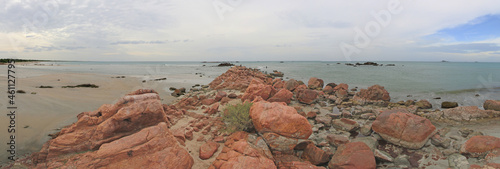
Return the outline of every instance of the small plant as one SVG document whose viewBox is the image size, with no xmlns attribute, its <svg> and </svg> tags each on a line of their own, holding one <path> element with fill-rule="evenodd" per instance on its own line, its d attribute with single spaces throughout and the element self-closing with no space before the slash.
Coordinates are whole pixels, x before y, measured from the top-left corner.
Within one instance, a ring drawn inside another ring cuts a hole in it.
<svg viewBox="0 0 500 169">
<path fill-rule="evenodd" d="M 253 129 L 253 126 L 251 118 L 249 116 L 249 112 L 250 108 L 253 104 L 249 102 L 244 102 L 246 103 L 235 104 L 237 105 L 231 105 L 226 108 L 222 116 L 222 119 L 225 124 L 225 129 L 223 129 L 223 132 L 233 133 L 237 131 L 249 131 Z"/>
</svg>

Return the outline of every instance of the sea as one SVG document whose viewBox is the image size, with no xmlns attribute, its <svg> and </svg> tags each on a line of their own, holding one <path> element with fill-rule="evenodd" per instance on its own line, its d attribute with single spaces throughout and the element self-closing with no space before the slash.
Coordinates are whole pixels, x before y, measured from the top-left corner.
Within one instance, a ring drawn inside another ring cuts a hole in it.
<svg viewBox="0 0 500 169">
<path fill-rule="evenodd" d="M 260 61 L 244 62 L 231 62 L 231 63 L 257 69 L 269 73 L 276 70 L 284 73 L 283 80 L 296 79 L 306 83 L 312 76 L 322 79 L 326 83 L 346 83 L 351 88 L 365 88 L 377 84 L 383 86 L 390 94 L 391 102 L 426 99 L 432 103 L 434 108 L 439 108 L 442 101 L 451 101 L 458 102 L 460 106 L 476 106 L 481 107 L 486 99 L 500 100 L 500 63 L 486 62 L 400 62 L 392 61 L 377 62 L 380 66 L 363 65 L 355 66 L 346 65 L 347 62 L 353 64 L 357 62 L 313 61 Z M 124 75 L 141 77 L 154 76 L 162 76 L 188 74 L 199 74 L 213 79 L 225 72 L 230 67 L 216 67 L 220 63 L 208 62 L 117 62 L 59 61 L 57 62 L 43 62 L 39 64 L 52 66 L 25 66 L 29 69 L 44 70 L 39 72 L 97 73 L 95 74 Z M 36 74 L 31 74 L 23 76 L 36 76 Z M 391 63 L 395 66 L 387 66 Z"/>
</svg>

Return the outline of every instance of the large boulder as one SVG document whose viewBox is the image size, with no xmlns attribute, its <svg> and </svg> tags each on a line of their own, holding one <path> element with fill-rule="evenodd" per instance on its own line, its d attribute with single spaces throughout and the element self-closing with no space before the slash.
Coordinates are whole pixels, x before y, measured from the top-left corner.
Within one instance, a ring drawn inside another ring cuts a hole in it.
<svg viewBox="0 0 500 169">
<path fill-rule="evenodd" d="M 252 168 L 273 169 L 277 168 L 273 160 L 272 159 L 273 157 L 271 153 L 263 139 L 259 137 L 249 135 L 249 133 L 243 132 L 237 132 L 228 137 L 224 147 L 221 152 L 216 159 L 209 168 L 222 168 L 226 169 L 233 168 Z"/>
<path fill-rule="evenodd" d="M 55 134 L 55 138 L 46 142 L 40 152 L 35 153 L 37 158 L 32 161 L 43 162 L 49 159 L 68 154 L 91 150 L 97 150 L 103 143 L 108 143 L 134 133 L 146 127 L 153 126 L 161 122 L 167 122 L 168 126 L 168 119 L 157 93 L 151 90 L 139 90 L 122 98 L 113 105 L 103 105 L 98 110 L 91 112 L 85 112 L 78 115 L 78 121 L 60 131 L 59 133 Z"/>
<path fill-rule="evenodd" d="M 298 90 L 296 96 L 299 102 L 307 104 L 310 104 L 314 102 L 318 96 L 318 93 L 316 91 L 308 89 L 301 89 L 299 90 Z"/>
<path fill-rule="evenodd" d="M 311 77 L 308 82 L 308 88 L 313 89 L 322 89 L 324 85 L 324 81 L 321 79 L 319 79 L 315 77 Z"/>
<path fill-rule="evenodd" d="M 390 97 L 389 93 L 385 90 L 383 86 L 378 85 L 374 85 L 366 89 L 361 89 L 355 96 L 360 97 L 358 98 L 364 99 L 368 101 L 390 101 Z"/>
<path fill-rule="evenodd" d="M 266 101 L 273 102 L 284 102 L 288 104 L 290 103 L 292 98 L 293 98 L 293 93 L 288 90 L 283 88 L 284 89 L 279 90 L 276 94 Z"/>
<path fill-rule="evenodd" d="M 296 87 L 298 87 L 300 85 L 299 82 L 294 79 L 291 79 L 285 82 L 285 88 L 290 91 L 294 91 Z"/>
<path fill-rule="evenodd" d="M 262 81 L 255 79 L 254 78 L 246 90 L 241 99 L 242 101 L 249 100 L 251 101 L 258 97 L 260 97 L 265 100 L 269 99 L 272 95 L 276 93 L 275 89 L 270 85 L 264 84 Z"/>
<path fill-rule="evenodd" d="M 291 138 L 306 139 L 312 134 L 312 127 L 309 123 L 305 117 L 298 114 L 295 108 L 287 106 L 286 103 L 280 102 L 275 102 L 271 103 L 263 101 L 254 103 L 250 109 L 250 116 L 254 125 L 256 130 L 261 133 L 273 132 L 283 136 Z"/>
<path fill-rule="evenodd" d="M 483 156 L 493 150 L 499 150 L 500 152 L 500 138 L 495 137 L 491 136 L 484 136 L 480 135 L 478 136 L 474 136 L 472 137 L 463 144 L 460 150 L 461 153 L 466 155 L 470 155 L 472 157 L 476 157 Z"/>
<path fill-rule="evenodd" d="M 413 149 L 418 149 L 422 147 L 428 140 L 428 139 L 434 135 L 436 131 L 436 127 L 427 119 L 413 114 L 407 113 L 403 113 L 399 111 L 385 111 L 381 113 L 373 123 L 372 126 L 373 131 L 377 132 L 383 139 L 394 144 L 402 146 L 406 148 Z"/>
<path fill-rule="evenodd" d="M 209 158 L 213 156 L 214 153 L 218 150 L 219 146 L 219 144 L 215 142 L 211 141 L 209 141 L 200 146 L 199 153 L 199 158 L 203 160 L 209 159 Z"/>
<path fill-rule="evenodd" d="M 338 148 L 328 164 L 328 167 L 332 169 L 375 169 L 376 165 L 375 156 L 371 150 L 365 143 L 361 142 L 354 142 L 341 145 Z"/>
<path fill-rule="evenodd" d="M 487 110 L 491 110 L 500 111 L 500 100 L 486 100 L 483 105 L 484 109 Z"/>
<path fill-rule="evenodd" d="M 43 163 L 38 163 L 37 168 L 167 168 L 171 169 L 178 168 L 192 168 L 194 161 L 187 151 L 181 147 L 169 129 L 167 124 L 162 122 L 155 126 L 145 128 L 131 135 L 120 138 L 109 143 L 102 144 L 96 151 L 91 151 L 80 154 L 72 154 L 69 156 L 61 156 L 60 159 L 51 159 Z M 32 155 L 36 156 L 37 154 Z"/>
</svg>

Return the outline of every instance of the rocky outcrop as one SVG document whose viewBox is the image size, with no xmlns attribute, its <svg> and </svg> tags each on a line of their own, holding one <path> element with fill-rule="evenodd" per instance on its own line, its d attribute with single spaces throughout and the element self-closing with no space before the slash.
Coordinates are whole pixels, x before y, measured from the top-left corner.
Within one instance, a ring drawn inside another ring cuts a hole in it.
<svg viewBox="0 0 500 169">
<path fill-rule="evenodd" d="M 250 109 L 250 116 L 256 130 L 261 133 L 273 132 L 286 137 L 292 138 L 303 139 L 307 139 L 312 133 L 312 127 L 309 123 L 306 118 L 298 114 L 295 108 L 287 106 L 285 103 L 275 102 L 271 103 L 263 101 L 254 103 Z"/>
<path fill-rule="evenodd" d="M 493 150 L 500 150 L 500 138 L 495 137 L 491 136 L 473 136 L 463 144 L 460 150 L 461 153 L 464 154 L 468 155 L 472 157 L 476 157 L 483 156 L 487 154 Z"/>
<path fill-rule="evenodd" d="M 433 120 L 438 121 L 446 121 L 444 122 L 451 121 L 459 122 L 474 121 L 478 121 L 476 120 L 491 118 L 496 117 L 500 117 L 500 112 L 496 111 L 488 110 L 482 110 L 480 109 L 476 106 L 459 106 L 461 107 L 457 107 L 448 109 L 441 111 L 432 112 L 424 115 L 427 117 Z"/>
<path fill-rule="evenodd" d="M 483 105 L 484 109 L 487 110 L 491 110 L 500 111 L 500 100 L 486 100 Z"/>
<path fill-rule="evenodd" d="M 366 169 L 376 169 L 376 163 L 375 158 L 372 151 L 365 143 L 361 142 L 354 142 L 341 145 L 339 147 L 328 164 L 328 168 L 349 169 L 359 168 Z"/>
<path fill-rule="evenodd" d="M 53 158 L 70 153 L 75 153 L 83 151 L 96 150 L 104 143 L 108 143 L 136 132 L 142 128 L 155 125 L 161 122 L 169 122 L 163 108 L 161 101 L 157 93 L 153 91 L 141 91 L 131 93 L 136 95 L 128 95 L 119 100 L 115 105 L 103 105 L 98 110 L 91 112 L 85 112 L 78 115 L 78 121 L 60 131 L 55 138 L 49 141 L 45 144 L 40 152 L 36 153 L 36 157 L 32 160 L 39 163 Z"/>
<path fill-rule="evenodd" d="M 413 149 L 418 149 L 422 147 L 428 140 L 428 139 L 434 135 L 436 131 L 436 127 L 427 119 L 416 115 L 407 113 L 403 113 L 399 111 L 385 111 L 379 115 L 373 123 L 372 126 L 373 131 L 377 132 L 383 139 L 394 144 L 402 146 L 406 148 Z"/>
<path fill-rule="evenodd" d="M 258 79 L 266 84 L 270 85 L 272 79 L 267 77 L 267 75 L 257 70 L 244 67 L 240 66 L 234 66 L 224 73 L 213 80 L 209 85 L 211 89 L 226 89 L 243 90 L 247 88 L 252 80 L 253 78 Z"/>
<path fill-rule="evenodd" d="M 38 163 L 37 168 L 125 168 L 192 168 L 194 161 L 187 151 L 180 146 L 169 129 L 167 124 L 162 122 L 157 125 L 145 128 L 133 134 L 113 141 L 109 143 L 102 144 L 96 151 L 91 151 L 81 154 L 72 154 L 58 157 L 42 163 Z M 36 156 L 41 154 L 34 154 L 32 158 L 37 158 Z"/>
</svg>

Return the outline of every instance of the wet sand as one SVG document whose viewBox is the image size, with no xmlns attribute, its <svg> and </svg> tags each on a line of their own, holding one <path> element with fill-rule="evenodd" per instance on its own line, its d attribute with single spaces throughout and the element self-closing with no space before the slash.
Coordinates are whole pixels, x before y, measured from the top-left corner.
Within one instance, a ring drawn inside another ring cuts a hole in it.
<svg viewBox="0 0 500 169">
<path fill-rule="evenodd" d="M 16 147 L 17 155 L 20 156 L 39 151 L 44 143 L 50 138 L 48 134 L 57 132 L 61 128 L 71 124 L 77 120 L 77 115 L 82 112 L 97 110 L 102 104 L 112 104 L 126 94 L 141 88 L 148 88 L 156 90 L 160 95 L 163 104 L 169 104 L 177 98 L 170 95 L 169 87 L 184 87 L 188 89 L 195 84 L 212 80 L 208 78 L 201 78 L 195 75 L 169 75 L 167 80 L 159 81 L 149 81 L 158 77 L 141 77 L 125 76 L 125 78 L 115 78 L 119 75 L 85 74 L 50 72 L 17 68 L 18 69 L 16 80 L 16 90 L 25 90 L 25 94 L 17 93 L 15 99 L 17 108 L 16 115 Z M 7 131 L 9 122 L 7 114 L 8 99 L 6 95 L 1 95 L 6 97 L 0 97 L 0 106 L 3 112 L 0 119 L 0 151 L 0 164 L 7 161 L 7 153 L 2 153 L 7 150 L 7 143 L 10 135 Z M 84 84 L 88 83 L 98 85 L 98 88 L 62 88 L 62 86 Z M 6 74 L 0 74 L 0 88 L 6 90 L 7 88 L 7 79 Z M 51 86 L 54 88 L 37 88 L 41 85 L 47 86 Z M 1 65 L 0 70 L 7 70 L 7 66 Z M 146 79 L 145 83 L 141 82 Z"/>
</svg>

